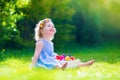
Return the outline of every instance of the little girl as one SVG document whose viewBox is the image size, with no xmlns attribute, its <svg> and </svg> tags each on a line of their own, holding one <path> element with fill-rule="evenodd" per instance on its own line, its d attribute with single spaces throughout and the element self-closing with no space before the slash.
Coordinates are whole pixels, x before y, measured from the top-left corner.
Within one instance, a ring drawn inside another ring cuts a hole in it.
<svg viewBox="0 0 120 80">
<path fill-rule="evenodd" d="M 52 41 L 53 37 L 54 39 L 54 35 L 56 32 L 56 30 L 53 23 L 51 19 L 45 18 L 47 19 L 44 19 L 40 21 L 39 22 L 36 26 L 35 31 L 35 37 L 36 43 L 34 55 L 33 55 L 31 67 L 40 67 L 49 69 L 60 68 L 74 68 L 84 66 L 88 66 L 94 63 L 94 60 L 90 60 L 90 61 L 84 63 L 79 61 L 81 60 L 77 59 L 70 61 L 63 60 L 61 61 L 62 60 L 57 60 L 56 58 L 57 54 L 55 53 L 54 52 L 54 47 Z"/>
</svg>

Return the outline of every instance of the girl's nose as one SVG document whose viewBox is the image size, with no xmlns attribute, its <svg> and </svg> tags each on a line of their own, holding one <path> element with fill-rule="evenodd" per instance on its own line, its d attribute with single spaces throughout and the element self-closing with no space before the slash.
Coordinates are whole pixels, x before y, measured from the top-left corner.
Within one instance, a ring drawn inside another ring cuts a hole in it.
<svg viewBox="0 0 120 80">
<path fill-rule="evenodd" d="M 54 28 L 54 26 L 51 27 Z"/>
<path fill-rule="evenodd" d="M 54 26 L 51 26 L 51 28 L 54 28 Z"/>
</svg>

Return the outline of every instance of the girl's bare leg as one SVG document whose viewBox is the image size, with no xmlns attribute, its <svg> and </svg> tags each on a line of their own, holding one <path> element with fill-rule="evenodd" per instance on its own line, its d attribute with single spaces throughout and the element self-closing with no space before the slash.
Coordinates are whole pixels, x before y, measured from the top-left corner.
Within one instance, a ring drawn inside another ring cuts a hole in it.
<svg viewBox="0 0 120 80">
<path fill-rule="evenodd" d="M 95 61 L 96 60 L 91 60 L 87 62 L 80 62 L 78 67 L 87 66 L 92 65 Z"/>
</svg>

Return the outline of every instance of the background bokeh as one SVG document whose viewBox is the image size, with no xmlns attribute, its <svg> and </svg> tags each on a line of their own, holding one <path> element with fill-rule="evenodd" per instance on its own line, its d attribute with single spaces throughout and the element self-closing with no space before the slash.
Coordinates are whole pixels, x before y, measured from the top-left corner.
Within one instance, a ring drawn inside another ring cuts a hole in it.
<svg viewBox="0 0 120 80">
<path fill-rule="evenodd" d="M 120 0 L 0 0 L 0 80 L 120 80 Z M 46 18 L 51 18 L 57 30 L 57 34 L 56 32 L 53 42 L 55 47 L 55 52 L 59 55 L 63 54 L 67 55 L 71 55 L 75 57 L 76 59 L 80 59 L 82 62 L 86 62 L 92 59 L 96 61 L 92 66 L 86 67 L 79 67 L 81 68 L 58 70 L 59 69 L 50 70 L 39 68 L 31 69 L 30 66 L 34 52 L 35 46 L 34 33 L 34 29 L 39 20 L 43 19 Z"/>
<path fill-rule="evenodd" d="M 55 47 L 58 48 L 71 47 L 69 46 L 74 47 L 71 45 L 84 46 L 93 46 L 110 45 L 120 47 L 120 0 L 0 0 L 0 49 L 12 48 L 13 49 L 18 48 L 16 49 L 29 48 L 34 48 L 34 42 L 35 44 L 34 35 L 34 29 L 39 20 L 46 18 L 51 18 L 54 23 L 57 30 L 57 32 L 53 41 L 55 43 Z"/>
</svg>

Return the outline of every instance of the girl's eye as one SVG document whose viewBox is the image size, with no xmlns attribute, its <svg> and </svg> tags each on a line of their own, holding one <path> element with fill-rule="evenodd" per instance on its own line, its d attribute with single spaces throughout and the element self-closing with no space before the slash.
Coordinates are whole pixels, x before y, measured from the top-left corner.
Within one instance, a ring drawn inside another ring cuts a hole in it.
<svg viewBox="0 0 120 80">
<path fill-rule="evenodd" d="M 52 26 L 47 26 L 50 27 Z"/>
</svg>

